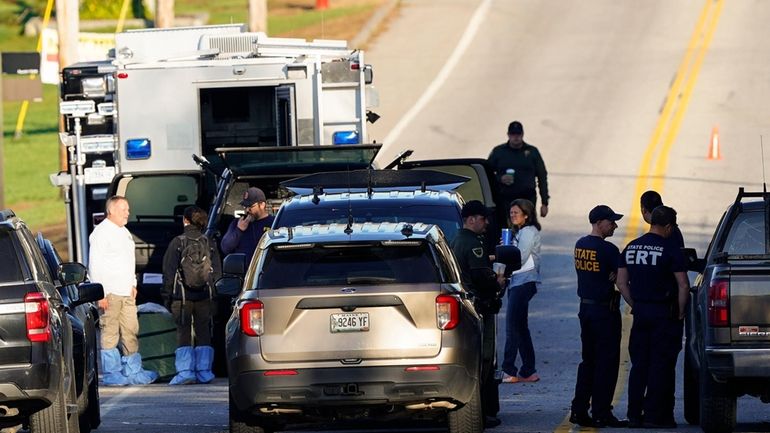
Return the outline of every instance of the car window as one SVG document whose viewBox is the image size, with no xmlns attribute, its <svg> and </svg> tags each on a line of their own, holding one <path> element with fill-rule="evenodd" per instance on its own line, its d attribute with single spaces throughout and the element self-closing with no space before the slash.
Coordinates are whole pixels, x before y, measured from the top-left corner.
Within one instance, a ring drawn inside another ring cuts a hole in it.
<svg viewBox="0 0 770 433">
<path fill-rule="evenodd" d="M 335 285 L 372 285 L 429 283 L 440 282 L 440 276 L 427 244 L 420 241 L 410 241 L 387 246 L 386 243 L 342 244 L 325 244 L 304 248 L 273 246 L 267 253 L 257 288 L 262 289 Z"/>
<path fill-rule="evenodd" d="M 337 204 L 334 206 L 324 205 L 302 208 L 298 207 L 294 208 L 286 207 L 279 215 L 273 226 L 274 228 L 304 225 L 342 223 L 347 225 L 349 212 L 352 211 L 355 223 L 371 222 L 375 223 L 386 222 L 405 222 L 414 223 L 419 222 L 438 225 L 450 243 L 461 228 L 461 219 L 458 208 L 453 204 L 440 206 L 422 205 L 387 204 L 383 202 L 379 204 L 371 204 L 363 205 L 359 202 L 351 202 L 350 207 Z"/>
<path fill-rule="evenodd" d="M 0 268 L 0 283 L 14 282 L 23 280 L 23 275 L 10 232 L 4 231 L 0 231 L 0 261 L 3 265 Z"/>
<path fill-rule="evenodd" d="M 764 212 L 744 212 L 737 215 L 731 226 L 727 237 L 725 241 L 723 250 L 729 254 L 738 255 L 765 254 L 766 250 L 765 239 L 765 229 Z"/>
<path fill-rule="evenodd" d="M 181 210 L 196 203 L 198 192 L 198 182 L 194 176 L 180 175 L 178 176 L 152 176 L 132 178 L 127 184 L 124 194 L 130 205 L 130 213 L 129 222 L 153 220 L 173 220 L 174 214 L 181 214 Z"/>
</svg>

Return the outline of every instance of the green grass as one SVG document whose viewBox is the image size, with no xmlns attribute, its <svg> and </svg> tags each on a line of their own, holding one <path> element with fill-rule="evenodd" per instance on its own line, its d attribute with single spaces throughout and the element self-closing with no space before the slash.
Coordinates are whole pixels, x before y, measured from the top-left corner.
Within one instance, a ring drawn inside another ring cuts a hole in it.
<svg viewBox="0 0 770 433">
<path fill-rule="evenodd" d="M 21 102 L 4 103 L 4 120 L 3 125 L 4 137 L 5 207 L 11 208 L 29 224 L 34 231 L 54 224 L 61 223 L 65 220 L 65 207 L 59 195 L 59 189 L 51 185 L 48 175 L 59 171 L 58 152 L 59 147 L 58 136 L 58 116 L 57 112 L 58 90 L 55 85 L 44 85 L 44 93 L 43 102 L 30 102 L 22 137 L 14 140 L 14 131 L 20 110 Z"/>
</svg>

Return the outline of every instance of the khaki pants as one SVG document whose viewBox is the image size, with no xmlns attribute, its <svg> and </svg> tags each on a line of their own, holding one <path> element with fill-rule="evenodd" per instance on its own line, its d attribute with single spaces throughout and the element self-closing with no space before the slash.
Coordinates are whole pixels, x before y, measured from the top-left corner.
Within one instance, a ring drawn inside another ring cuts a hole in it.
<svg viewBox="0 0 770 433">
<path fill-rule="evenodd" d="M 101 338 L 101 349 L 108 350 L 117 347 L 119 342 L 122 343 L 121 349 L 125 357 L 138 352 L 139 349 L 137 336 L 139 329 L 136 304 L 134 298 L 130 296 L 121 296 L 109 294 L 105 297 L 109 304 L 107 310 L 103 312 L 100 318 Z"/>
</svg>

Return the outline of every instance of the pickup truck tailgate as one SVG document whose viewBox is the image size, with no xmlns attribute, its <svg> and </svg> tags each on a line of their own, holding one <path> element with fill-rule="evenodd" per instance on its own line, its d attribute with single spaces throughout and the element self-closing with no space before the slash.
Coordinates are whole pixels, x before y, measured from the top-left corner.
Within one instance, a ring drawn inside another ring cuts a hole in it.
<svg viewBox="0 0 770 433">
<path fill-rule="evenodd" d="M 770 268 L 762 265 L 732 265 L 730 271 L 730 308 L 731 340 L 738 342 L 766 342 L 770 344 Z"/>
</svg>

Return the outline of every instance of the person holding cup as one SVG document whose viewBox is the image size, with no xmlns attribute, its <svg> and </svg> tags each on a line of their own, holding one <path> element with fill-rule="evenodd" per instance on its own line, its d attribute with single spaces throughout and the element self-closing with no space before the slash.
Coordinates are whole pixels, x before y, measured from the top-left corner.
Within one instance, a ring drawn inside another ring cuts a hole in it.
<svg viewBox="0 0 770 433">
<path fill-rule="evenodd" d="M 526 199 L 517 199 L 512 202 L 509 211 L 510 219 L 514 229 L 513 245 L 519 248 L 521 254 L 522 268 L 512 274 L 507 292 L 506 331 L 506 341 L 502 366 L 503 374 L 503 383 L 536 382 L 540 379 L 536 372 L 535 365 L 535 354 L 528 323 L 528 310 L 530 301 L 537 291 L 537 286 L 540 282 L 539 270 L 541 241 L 540 231 L 541 227 L 538 221 L 535 206 L 532 202 Z M 517 356 L 521 357 L 521 369 L 517 368 L 516 363 Z"/>
</svg>

